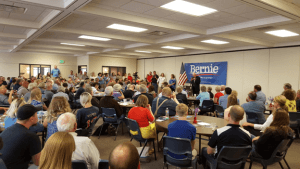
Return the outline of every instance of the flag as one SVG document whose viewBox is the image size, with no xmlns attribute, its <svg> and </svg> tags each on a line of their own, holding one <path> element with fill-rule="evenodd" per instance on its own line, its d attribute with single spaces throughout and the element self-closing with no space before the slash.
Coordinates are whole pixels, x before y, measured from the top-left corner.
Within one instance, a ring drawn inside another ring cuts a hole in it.
<svg viewBox="0 0 300 169">
<path fill-rule="evenodd" d="M 179 85 L 183 86 L 187 81 L 187 79 L 188 81 L 187 76 L 183 62 L 182 63 L 182 64 L 180 72 L 179 81 L 178 85 Z"/>
</svg>

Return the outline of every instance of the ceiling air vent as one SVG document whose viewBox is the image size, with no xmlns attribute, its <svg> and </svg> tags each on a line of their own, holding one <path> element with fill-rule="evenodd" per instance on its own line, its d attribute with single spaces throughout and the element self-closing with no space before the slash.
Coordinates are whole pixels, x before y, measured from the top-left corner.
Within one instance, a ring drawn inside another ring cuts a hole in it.
<svg viewBox="0 0 300 169">
<path fill-rule="evenodd" d="M 161 36 L 169 34 L 170 33 L 159 31 L 156 31 L 152 32 L 148 33 L 148 34 L 157 36 Z"/>
<path fill-rule="evenodd" d="M 263 32 L 267 31 L 270 31 L 276 29 L 274 26 L 269 26 L 265 27 L 258 28 L 255 30 L 261 31 L 265 31 Z"/>
<path fill-rule="evenodd" d="M 8 5 L 0 4 L 0 12 L 4 11 L 7 12 L 13 13 L 24 14 L 26 12 L 27 8 L 14 6 Z"/>
</svg>

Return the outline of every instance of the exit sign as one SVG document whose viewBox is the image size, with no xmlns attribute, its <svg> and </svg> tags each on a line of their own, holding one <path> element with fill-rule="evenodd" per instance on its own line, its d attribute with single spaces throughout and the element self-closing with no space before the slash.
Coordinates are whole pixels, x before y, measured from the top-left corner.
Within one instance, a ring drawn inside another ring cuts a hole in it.
<svg viewBox="0 0 300 169">
<path fill-rule="evenodd" d="M 62 64 L 66 61 L 63 60 L 60 60 L 59 63 Z"/>
</svg>

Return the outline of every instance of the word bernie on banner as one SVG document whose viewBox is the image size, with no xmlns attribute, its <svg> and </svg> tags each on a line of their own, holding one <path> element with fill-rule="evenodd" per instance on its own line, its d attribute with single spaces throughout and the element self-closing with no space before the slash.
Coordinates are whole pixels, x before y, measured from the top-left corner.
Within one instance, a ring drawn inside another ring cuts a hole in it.
<svg viewBox="0 0 300 169">
<path fill-rule="evenodd" d="M 201 84 L 216 85 L 226 85 L 227 79 L 227 67 L 228 63 L 226 62 L 207 62 L 205 63 L 185 63 L 185 68 L 188 80 L 191 81 L 189 80 L 193 77 L 193 73 L 196 73 L 201 79 Z"/>
</svg>

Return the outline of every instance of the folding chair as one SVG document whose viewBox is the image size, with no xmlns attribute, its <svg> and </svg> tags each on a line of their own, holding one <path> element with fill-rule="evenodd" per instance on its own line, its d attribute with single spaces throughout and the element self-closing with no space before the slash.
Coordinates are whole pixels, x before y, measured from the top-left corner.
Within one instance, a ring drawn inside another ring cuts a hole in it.
<svg viewBox="0 0 300 169">
<path fill-rule="evenodd" d="M 201 110 L 198 115 L 208 114 L 206 113 L 210 112 L 214 112 L 214 102 L 211 100 L 203 100 L 202 104 L 203 105 L 198 108 Z"/>
<path fill-rule="evenodd" d="M 266 120 L 263 113 L 261 112 L 246 112 L 247 118 L 247 122 L 255 124 L 264 124 Z"/>
<path fill-rule="evenodd" d="M 98 169 L 109 169 L 109 161 L 107 160 L 100 160 L 99 162 Z"/>
<path fill-rule="evenodd" d="M 82 160 L 75 160 L 73 161 L 72 162 L 72 169 L 88 169 L 87 166 L 86 162 Z"/>
<path fill-rule="evenodd" d="M 216 112 L 216 116 L 219 118 L 224 118 L 224 110 L 222 106 L 218 105 L 214 105 L 214 108 Z"/>
</svg>

